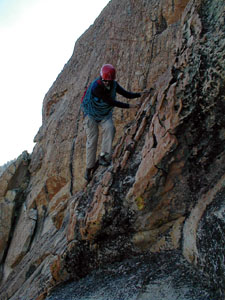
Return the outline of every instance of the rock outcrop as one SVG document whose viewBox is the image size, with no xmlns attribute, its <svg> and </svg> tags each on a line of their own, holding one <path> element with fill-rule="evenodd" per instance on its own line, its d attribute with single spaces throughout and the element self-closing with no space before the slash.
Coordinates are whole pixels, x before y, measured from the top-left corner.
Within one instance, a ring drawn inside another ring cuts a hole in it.
<svg viewBox="0 0 225 300">
<path fill-rule="evenodd" d="M 225 185 L 225 98 L 224 93 L 225 63 L 224 0 L 176 0 L 172 1 L 112 0 L 92 25 L 75 44 L 74 53 L 46 95 L 43 104 L 43 123 L 35 138 L 36 145 L 31 155 L 24 153 L 0 176 L 0 298 L 6 300 L 42 300 L 56 285 L 69 280 L 77 280 L 105 266 L 126 260 L 135 261 L 135 257 L 144 255 L 146 262 L 145 269 L 150 267 L 148 255 L 157 259 L 168 257 L 168 262 L 174 261 L 171 257 L 179 252 L 179 265 L 185 258 L 185 270 L 192 266 L 200 277 L 202 282 L 207 282 L 207 296 L 203 299 L 224 299 L 225 273 L 224 255 L 225 203 L 224 199 Z M 79 109 L 81 97 L 85 88 L 98 74 L 103 63 L 111 63 L 116 66 L 118 80 L 127 90 L 138 91 L 151 88 L 151 94 L 142 98 L 142 106 L 138 111 L 115 109 L 116 137 L 114 143 L 113 161 L 109 167 L 98 167 L 92 180 L 87 186 L 83 177 L 85 168 L 85 136 L 83 126 L 83 117 Z M 147 290 L 134 299 L 149 299 L 148 289 L 154 289 L 154 283 L 148 275 L 142 282 L 141 288 Z M 163 279 L 170 285 L 171 279 Z M 178 295 L 175 288 L 174 297 Z"/>
</svg>

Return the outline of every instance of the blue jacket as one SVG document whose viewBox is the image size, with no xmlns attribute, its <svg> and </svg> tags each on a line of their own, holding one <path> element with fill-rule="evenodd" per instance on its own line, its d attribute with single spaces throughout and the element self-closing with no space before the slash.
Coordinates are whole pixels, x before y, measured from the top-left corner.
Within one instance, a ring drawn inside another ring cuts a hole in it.
<svg viewBox="0 0 225 300">
<path fill-rule="evenodd" d="M 129 108 L 129 104 L 121 102 L 116 100 L 116 93 L 117 93 L 127 98 L 136 98 L 142 95 L 139 93 L 135 93 L 129 92 L 123 89 L 116 81 L 112 81 L 110 85 L 109 91 L 105 86 L 101 79 L 102 78 L 97 78 L 92 82 L 88 88 L 80 108 L 83 110 L 85 116 L 87 115 L 97 121 L 99 121 L 110 118 L 112 116 L 112 112 L 114 107 Z"/>
</svg>

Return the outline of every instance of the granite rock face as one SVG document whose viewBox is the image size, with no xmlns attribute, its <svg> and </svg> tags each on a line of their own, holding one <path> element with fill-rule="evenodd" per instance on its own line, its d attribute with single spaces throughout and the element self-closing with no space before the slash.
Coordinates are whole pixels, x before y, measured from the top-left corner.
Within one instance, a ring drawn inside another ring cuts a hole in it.
<svg viewBox="0 0 225 300">
<path fill-rule="evenodd" d="M 106 266 L 92 272 L 87 276 L 78 281 L 71 282 L 57 288 L 54 291 L 46 300 L 85 300 L 89 299 L 108 300 L 114 299 L 133 300 L 172 300 L 176 299 L 189 300 L 207 300 L 214 299 L 206 288 L 204 288 L 204 280 L 199 281 L 198 275 L 185 260 L 181 257 L 177 251 L 167 252 L 168 253 L 153 254 L 149 256 L 142 255 Z"/>
<path fill-rule="evenodd" d="M 137 255 L 153 256 L 164 264 L 167 256 L 169 268 L 174 253 L 182 253 L 183 258 L 179 257 L 179 268 L 183 263 L 193 269 L 191 282 L 198 280 L 207 284 L 198 288 L 203 290 L 204 299 L 224 299 L 224 229 L 225 225 L 224 204 L 225 178 L 225 98 L 224 93 L 225 63 L 224 0 L 198 0 L 152 1 L 138 0 L 125 1 L 111 0 L 92 26 L 76 42 L 73 55 L 47 93 L 43 102 L 43 123 L 35 138 L 36 145 L 31 156 L 25 153 L 0 176 L 0 285 L 1 299 L 20 300 L 43 300 L 56 285 L 69 280 L 77 280 L 91 274 L 100 268 L 128 260 L 132 262 Z M 142 105 L 139 110 L 114 109 L 116 132 L 112 162 L 107 168 L 101 166 L 97 169 L 91 182 L 87 186 L 83 177 L 85 169 L 85 135 L 83 125 L 83 117 L 79 109 L 81 98 L 85 88 L 98 74 L 103 63 L 111 63 L 116 66 L 118 82 L 125 88 L 132 91 L 151 90 L 150 94 L 141 98 Z M 146 291 L 133 299 L 148 299 L 150 289 L 159 293 L 161 282 L 157 287 L 149 276 L 141 286 Z M 171 280 L 167 272 L 163 280 L 170 286 Z M 167 289 L 177 297 L 180 291 Z M 160 298 L 162 294 L 155 294 L 155 299 Z M 118 300 L 112 296 L 106 299 Z M 167 294 L 168 300 L 174 295 Z M 150 268 L 147 262 L 145 268 Z"/>
<path fill-rule="evenodd" d="M 6 271 L 3 272 L 3 267 L 5 264 L 6 257 L 8 256 L 9 250 L 9 246 L 14 242 L 15 226 L 18 222 L 19 217 L 22 206 L 26 198 L 26 189 L 29 183 L 29 174 L 28 167 L 30 159 L 28 152 L 23 152 L 23 154 L 5 170 L 0 178 L 0 277 L 1 279 L 6 276 Z"/>
</svg>

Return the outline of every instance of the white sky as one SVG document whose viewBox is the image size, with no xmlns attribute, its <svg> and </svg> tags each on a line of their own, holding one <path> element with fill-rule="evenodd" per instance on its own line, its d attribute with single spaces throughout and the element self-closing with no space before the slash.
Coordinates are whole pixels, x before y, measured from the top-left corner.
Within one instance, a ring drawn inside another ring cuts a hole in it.
<svg viewBox="0 0 225 300">
<path fill-rule="evenodd" d="M 71 56 L 74 48 L 75 42 L 94 21 L 109 1 L 109 0 L 22 0 L 0 0 L 0 104 L 0 166 L 9 161 L 17 157 L 26 149 L 30 154 L 34 146 L 33 139 L 41 125 L 42 113 L 42 102 L 45 95 L 60 72 Z"/>
</svg>

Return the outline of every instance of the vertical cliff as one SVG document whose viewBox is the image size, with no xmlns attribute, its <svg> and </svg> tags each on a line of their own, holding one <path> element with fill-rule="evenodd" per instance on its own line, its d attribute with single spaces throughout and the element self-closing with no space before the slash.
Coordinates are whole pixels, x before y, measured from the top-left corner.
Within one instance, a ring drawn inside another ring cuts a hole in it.
<svg viewBox="0 0 225 300">
<path fill-rule="evenodd" d="M 189 264 L 206 279 L 207 287 L 217 299 L 224 299 L 224 244 L 225 215 L 224 211 L 225 171 L 225 117 L 224 79 L 225 75 L 224 0 L 159 0 L 122 0 L 111 0 L 92 26 L 76 42 L 73 54 L 46 95 L 43 104 L 43 123 L 35 138 L 36 145 L 31 155 L 24 153 L 0 176 L 0 259 L 1 299 L 19 300 L 43 299 L 52 288 L 62 282 L 81 278 L 105 265 L 136 257 L 149 256 L 171 263 L 173 255 L 179 255 L 179 266 L 187 268 Z M 142 107 L 137 111 L 114 109 L 116 134 L 112 164 L 108 167 L 98 167 L 93 179 L 87 186 L 83 177 L 85 168 L 85 136 L 83 126 L 83 117 L 79 109 L 81 97 L 85 88 L 99 73 L 100 68 L 105 62 L 116 66 L 118 82 L 128 90 L 140 91 L 146 88 L 151 89 L 151 94 L 146 97 L 142 96 Z M 147 272 L 151 265 L 147 262 L 139 268 Z M 137 299 L 146 299 L 144 294 Z M 148 285 L 152 279 L 148 276 Z M 142 287 L 147 286 L 146 279 Z"/>
</svg>

